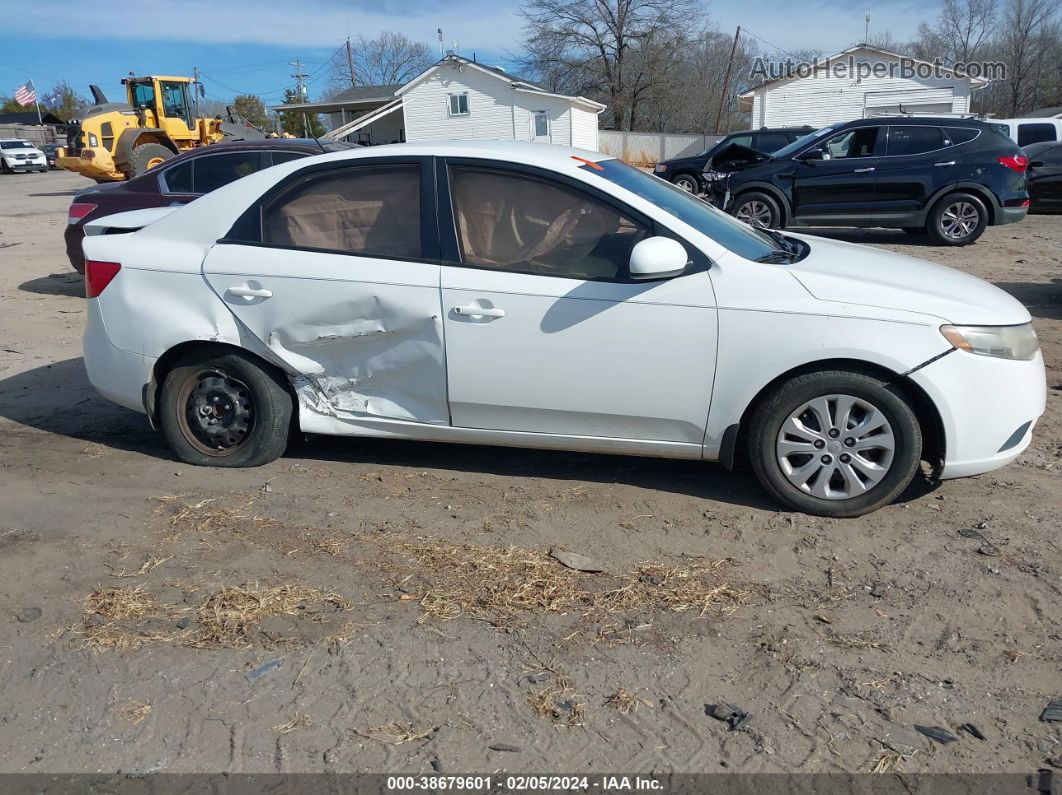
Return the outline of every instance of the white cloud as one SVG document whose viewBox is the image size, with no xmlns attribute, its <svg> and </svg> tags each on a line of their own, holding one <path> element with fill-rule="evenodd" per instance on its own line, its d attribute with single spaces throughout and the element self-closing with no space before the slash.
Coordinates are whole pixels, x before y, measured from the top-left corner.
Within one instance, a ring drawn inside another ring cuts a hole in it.
<svg viewBox="0 0 1062 795">
<path fill-rule="evenodd" d="M 300 2 L 252 2 L 228 0 L 110 0 L 98 3 L 78 3 L 67 0 L 35 0 L 32 12 L 19 19 L 19 35 L 40 38 L 62 37 L 193 42 L 203 44 L 253 44 L 325 47 L 337 45 L 346 35 L 373 35 L 383 30 L 397 30 L 415 40 L 437 42 L 436 28 L 443 28 L 448 48 L 456 35 L 462 47 L 473 46 L 501 50 L 518 46 L 522 23 L 511 0 L 454 0 L 433 2 L 382 0 L 367 2 L 363 0 L 304 0 Z"/>
</svg>

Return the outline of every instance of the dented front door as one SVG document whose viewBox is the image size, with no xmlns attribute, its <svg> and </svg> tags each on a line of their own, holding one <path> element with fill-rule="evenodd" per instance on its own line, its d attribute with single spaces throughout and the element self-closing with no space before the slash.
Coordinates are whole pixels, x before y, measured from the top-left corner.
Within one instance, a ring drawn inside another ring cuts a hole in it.
<svg viewBox="0 0 1062 795">
<path fill-rule="evenodd" d="M 213 246 L 204 263 L 204 277 L 248 333 L 259 340 L 293 375 L 301 411 L 348 419 L 382 418 L 446 425 L 448 421 L 438 264 L 224 242 Z"/>
</svg>

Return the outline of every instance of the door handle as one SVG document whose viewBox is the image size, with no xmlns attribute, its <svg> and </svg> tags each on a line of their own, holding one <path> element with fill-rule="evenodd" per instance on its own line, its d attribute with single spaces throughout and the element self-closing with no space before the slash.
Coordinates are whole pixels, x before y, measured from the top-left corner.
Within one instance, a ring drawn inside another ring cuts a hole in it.
<svg viewBox="0 0 1062 795">
<path fill-rule="evenodd" d="M 258 289 L 247 286 L 231 287 L 226 290 L 227 294 L 240 297 L 251 298 L 269 298 L 273 296 L 272 291 L 265 289 Z"/>
<path fill-rule="evenodd" d="M 949 161 L 945 162 L 938 162 L 933 165 L 937 167 L 941 167 L 952 166 L 956 164 L 956 161 Z"/>
<path fill-rule="evenodd" d="M 481 317 L 500 318 L 505 316 L 505 310 L 498 308 L 490 308 L 473 305 L 468 305 L 464 306 L 455 306 L 451 308 L 455 314 L 473 317 Z"/>
<path fill-rule="evenodd" d="M 871 172 L 875 171 L 875 167 L 867 167 L 865 168 L 855 169 L 853 173 L 864 173 Z"/>
</svg>

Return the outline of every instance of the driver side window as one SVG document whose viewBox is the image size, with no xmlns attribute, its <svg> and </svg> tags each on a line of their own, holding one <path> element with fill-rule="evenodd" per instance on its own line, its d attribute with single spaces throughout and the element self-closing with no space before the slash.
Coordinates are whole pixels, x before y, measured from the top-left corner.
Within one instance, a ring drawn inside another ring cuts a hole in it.
<svg viewBox="0 0 1062 795">
<path fill-rule="evenodd" d="M 454 217 L 462 263 L 476 267 L 586 280 L 627 280 L 631 252 L 634 245 L 652 234 L 647 226 L 625 216 L 611 205 L 565 185 L 520 173 L 470 167 L 454 166 L 449 170 Z"/>
<path fill-rule="evenodd" d="M 831 159 L 846 159 L 872 157 L 882 154 L 878 149 L 879 127 L 868 127 L 846 131 L 828 139 L 821 147 L 824 152 L 829 154 Z"/>
</svg>

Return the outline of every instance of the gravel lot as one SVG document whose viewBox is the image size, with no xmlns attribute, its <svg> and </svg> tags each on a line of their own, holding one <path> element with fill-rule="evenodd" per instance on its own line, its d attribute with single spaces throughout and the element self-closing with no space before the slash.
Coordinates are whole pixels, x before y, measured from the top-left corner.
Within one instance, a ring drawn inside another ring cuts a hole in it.
<svg viewBox="0 0 1062 795">
<path fill-rule="evenodd" d="M 1062 725 L 1038 720 L 1049 699 L 1062 697 L 1062 487 L 1062 217 L 1034 216 L 1017 225 L 991 229 L 971 248 L 944 250 L 887 230 L 827 233 L 939 261 L 990 280 L 1030 306 L 1048 365 L 1049 403 L 1030 448 L 1016 464 L 986 476 L 933 486 L 918 482 L 899 503 L 859 520 L 826 520 L 782 512 L 764 497 L 752 476 L 697 463 L 398 442 L 314 440 L 261 470 L 222 471 L 178 465 L 141 416 L 104 402 L 88 386 L 80 356 L 83 291 L 62 250 L 66 207 L 83 178 L 57 172 L 0 177 L 0 741 L 0 772 L 169 771 L 601 772 L 606 771 L 1027 771 L 1062 762 Z M 592 555 L 608 568 L 601 574 L 576 574 L 545 555 L 552 548 Z M 750 713 L 736 732 L 708 713 L 722 701 Z M 914 724 L 948 728 L 960 740 L 943 746 L 918 733 Z M 983 741 L 957 727 L 970 723 L 984 735 Z"/>
</svg>

